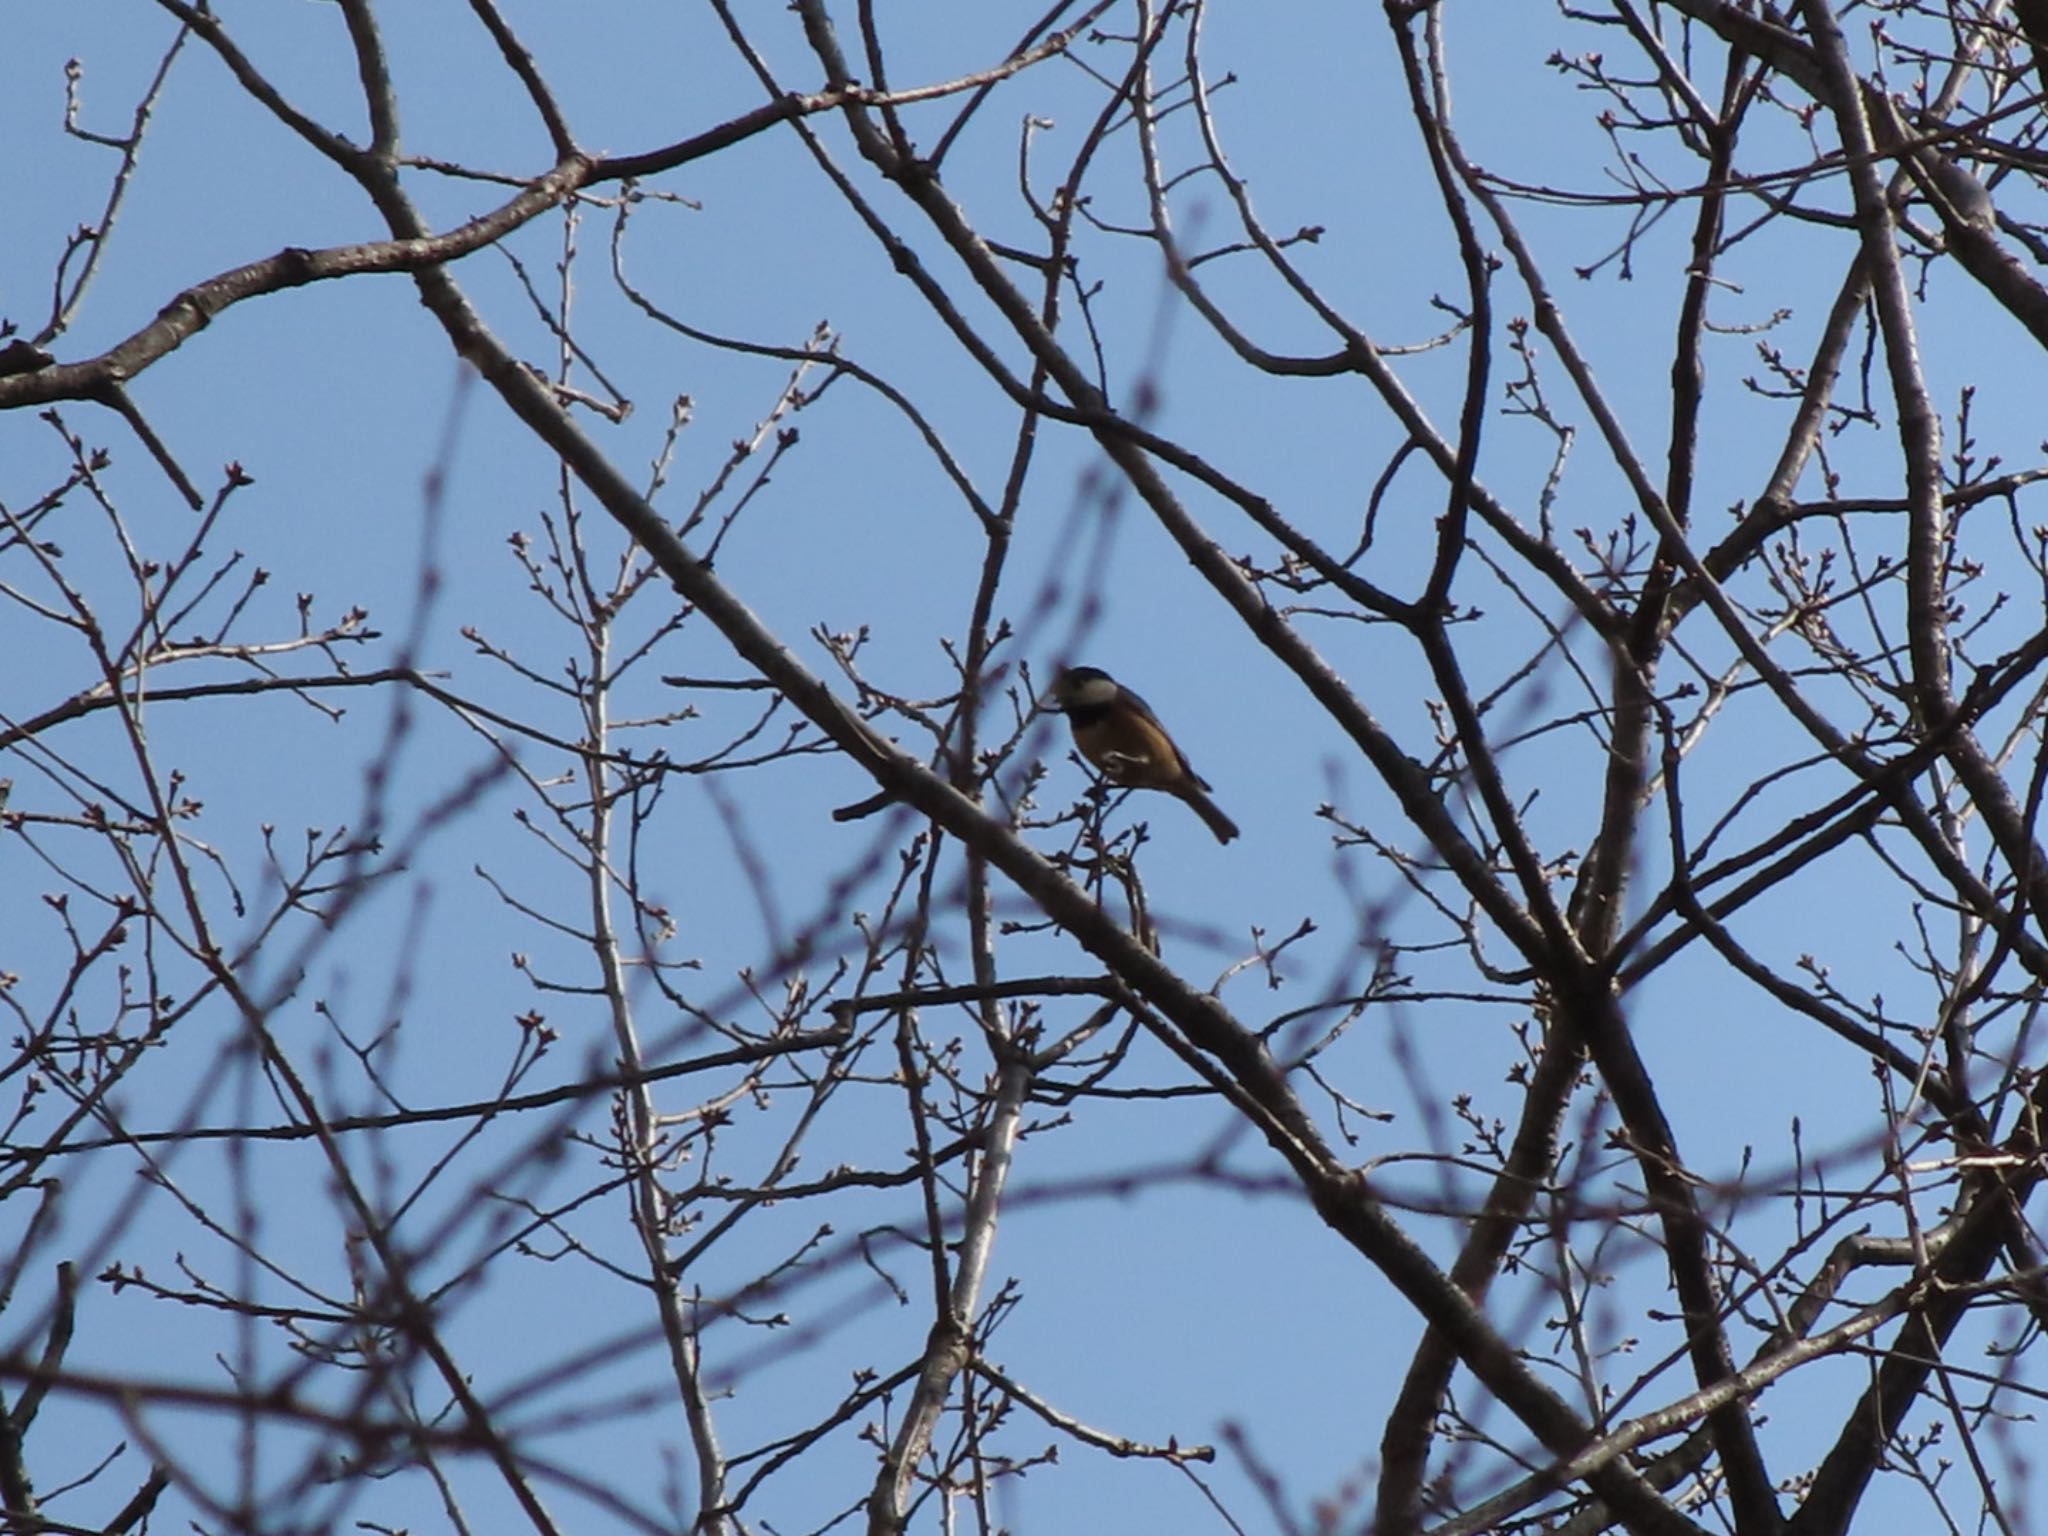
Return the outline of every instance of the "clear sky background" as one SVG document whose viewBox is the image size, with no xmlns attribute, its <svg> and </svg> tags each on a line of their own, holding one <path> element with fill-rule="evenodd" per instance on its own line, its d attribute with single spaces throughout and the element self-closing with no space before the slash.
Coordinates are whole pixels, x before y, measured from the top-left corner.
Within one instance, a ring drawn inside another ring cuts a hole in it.
<svg viewBox="0 0 2048 1536">
<path fill-rule="evenodd" d="M 238 491 L 207 552 L 269 571 L 251 620 L 268 635 L 362 607 L 380 637 L 347 657 L 359 671 L 410 653 L 476 702 L 574 737 L 569 703 L 534 682 L 576 656 L 507 545 L 559 510 L 558 466 L 451 357 L 404 276 L 321 283 L 230 311 L 134 385 L 134 399 L 204 493 L 238 462 L 254 483 Z M 1276 1162 L 1213 1103 L 1086 1101 L 1060 1132 L 1026 1141 L 997 1254 L 1020 1304 L 988 1348 L 1033 1389 L 1096 1428 L 1162 1444 L 1241 1430 L 1301 1516 L 1370 1473 L 1389 1385 L 1415 1346 L 1414 1315 L 1296 1199 L 1278 1192 Z M 1418 916 L 1386 865 L 1334 848 L 1322 804 L 1415 847 L 1387 792 L 1137 506 L 1103 504 L 1096 451 L 1078 433 L 1048 430 L 1033 469 L 1003 608 L 1039 675 L 1077 653 L 1140 688 L 1173 727 L 1245 837 L 1223 848 L 1160 798 L 1122 812 L 1151 823 L 1144 870 L 1167 956 L 1192 980 L 1315 918 L 1277 988 L 1256 967 L 1223 995 L 1249 1024 L 1357 982 L 1381 928 Z M 395 1021 L 386 1080 L 408 1105 L 487 1099 L 543 1012 L 559 1037 L 525 1088 L 553 1084 L 611 1055 L 594 1000 L 535 992 L 522 961 L 568 985 L 588 985 L 587 959 L 542 921 L 579 921 L 587 894 L 523 820 L 535 792 L 502 772 L 335 934 L 292 929 L 308 967 L 279 1033 L 327 1060 L 334 1113 L 383 1108 L 329 1036 L 329 1017 L 360 1040 Z M 992 499 L 1017 422 L 786 130 L 657 179 L 620 245 L 628 278 L 671 315 L 710 334 L 785 347 L 829 324 L 845 355 L 909 391 Z M 1463 291 L 1378 8 L 1217 6 L 1207 56 L 1234 75 L 1216 114 L 1262 214 L 1278 231 L 1323 226 L 1296 254 L 1325 292 L 1386 346 L 1421 345 Z M 902 414 L 844 379 L 788 423 L 800 433 L 720 547 L 717 570 L 809 666 L 835 677 L 818 629 L 867 630 L 862 666 L 894 691 L 932 698 L 950 686 L 942 641 L 965 626 L 981 533 Z M 196 43 L 176 61 L 104 263 L 74 325 L 52 348 L 90 356 L 146 322 L 180 288 L 287 247 L 377 239 L 384 232 L 362 195 L 236 89 Z M 751 1009 L 739 973 L 820 922 L 817 985 L 859 939 L 846 921 L 880 889 L 906 828 L 829 811 L 872 787 L 833 753 L 779 762 L 752 779 L 684 782 L 654 822 L 641 882 L 674 913 L 697 996 L 734 1015 Z M 1183 306 L 1142 240 L 1095 239 L 1095 317 L 1113 395 L 1155 385 L 1160 426 L 1346 549 L 1401 438 L 1363 383 L 1248 374 Z M 478 734 L 418 701 L 362 691 L 337 720 L 284 695 L 159 709 L 150 720 L 157 759 L 188 774 L 196 835 L 261 892 L 264 829 L 295 851 L 306 829 L 355 820 L 372 763 L 393 772 L 396 804 L 417 810 L 498 760 Z M 641 1297 L 576 1258 L 499 1264 L 452 1295 L 451 1341 L 481 1391 L 544 1375 L 587 1347 L 639 1346 L 552 1386 L 514 1414 L 535 1446 L 646 1510 L 685 1439 Z M 115 156 L 61 133 L 65 60 L 82 64 L 82 124 L 117 133 L 174 30 L 142 0 L 14 0 L 0 16 L 0 312 L 31 334 L 66 235 L 98 214 Z M 1855 1146 L 1875 1094 L 1866 1064 L 1733 989 L 1703 954 L 1672 967 L 1631 1004 L 1691 1167 L 1785 1176 L 1795 1119 L 1808 1154 Z M 583 142 L 605 154 L 674 142 L 763 98 L 707 9 L 698 6 L 518 0 L 505 6 Z M 690 397 L 661 507 L 678 519 L 788 379 L 789 365 L 743 357 L 649 324 L 607 276 L 614 210 L 590 208 L 577 229 L 575 338 L 635 406 L 623 424 L 581 419 L 614 461 L 639 477 Z M 1463 1093 L 1481 1120 L 1512 1113 L 1514 989 L 1479 982 L 1457 955 L 1411 961 L 1416 986 L 1471 994 L 1370 1012 L 1325 1066 L 1387 1124 L 1352 1122 L 1366 1162 L 1465 1139 L 1444 1106 Z M 1550 6 L 1452 6 L 1457 121 L 1470 157 L 1503 177 L 1594 194 L 1617 188 L 1597 102 L 1544 61 L 1582 46 Z M 1517 205 L 1631 434 L 1654 456 L 1668 412 L 1668 344 L 1690 223 L 1675 217 L 1611 260 L 1631 213 Z M 1783 407 L 1739 386 L 1762 337 L 1802 360 L 1852 238 L 1780 227 L 1730 256 L 1715 318 L 1701 518 L 1762 485 Z M 818 1331 L 712 1330 L 726 1445 L 786 1432 L 831 1403 L 860 1370 L 915 1352 L 930 1309 L 841 1262 L 786 1304 Z M 176 1193 L 139 1186 L 133 1163 L 67 1169 L 60 1247 L 1 1316 L 0 1344 L 32 1351 L 54 1257 L 236 1282 L 237 1259 L 193 1214 L 229 1198 L 227 1156 L 213 1148 L 170 1155 Z M 546 140 L 465 6 L 410 0 L 383 8 L 409 152 L 520 177 L 546 166 Z M 1898 895 L 1867 851 L 1746 914 L 1744 937 L 1781 965 L 1813 955 L 1845 993 L 1906 995 Z M 70 1365 L 227 1385 L 221 1354 L 246 1347 L 260 1377 L 291 1368 L 277 1336 L 88 1282 Z M 1153 1465 L 1063 1453 L 998 1496 L 1018 1532 L 1225 1529 L 1194 1483 Z M 992 239 L 1035 242 L 1015 188 L 1021 118 L 1051 173 L 1093 112 L 1097 88 L 1071 66 L 1033 71 L 965 137 L 947 185 Z M 74 1399 L 53 1401 L 33 1446 L 46 1487 L 85 1473 L 120 1440 L 130 1446 L 70 1519 L 105 1519 L 146 1465 L 148 1435 L 214 1470 L 231 1497 L 233 1420 L 165 1409 L 133 1421 Z M 1942 273 L 1927 292 L 1922 333 L 1940 405 L 1978 384 L 1974 421 L 1985 442 L 2033 446 L 2044 396 L 2039 354 L 1985 355 L 1977 300 Z M 363 114 L 339 10 L 311 0 L 226 3 L 219 12 L 243 47 L 304 110 L 360 139 Z M 499 1239 L 504 1204 L 478 1194 L 517 1187 L 536 1202 L 594 1182 L 597 1151 L 571 1141 L 564 1164 L 493 1179 L 533 1129 L 488 1134 L 456 1156 L 421 1204 L 421 1231 L 448 1224 L 426 1267 L 438 1282 Z M 122 1096 L 131 1129 L 281 1114 L 259 1078 L 224 1066 L 237 1026 L 225 1013 L 194 1018 Z M 248 1171 L 266 1252 L 347 1288 L 320 1158 L 307 1146 L 260 1146 Z M 1303 618 L 1304 628 L 1411 752 L 1433 742 L 1429 685 L 1412 647 L 1381 627 Z M 898 40 L 893 81 L 940 80 L 987 62 L 1024 27 L 1023 12 L 940 3 L 878 7 Z M 1519 748 L 1517 792 L 1551 853 L 1585 847 L 1598 772 L 1582 734 Z M 91 678 L 78 638 L 0 602 L 0 713 L 25 719 Z M 66 428 L 114 453 L 106 480 L 137 543 L 173 549 L 194 517 L 117 420 L 67 407 Z M 22 973 L 47 1007 L 59 941 L 43 896 L 62 884 L 21 842 L 0 844 L 0 969 Z M 1740 701 L 1687 768 L 1708 825 L 1784 748 L 1783 727 Z M 850 1433 L 760 1507 L 762 1529 L 813 1531 L 872 1477 L 873 1450 Z M 886 1084 L 836 1102 L 804 1166 L 888 1165 L 906 1148 Z M 458 277 L 494 328 L 550 371 L 555 347 L 497 249 L 465 259 Z M 1612 531 L 1627 513 L 1619 480 L 1574 401 L 1557 402 L 1581 432 L 1553 520 Z M 438 1501 L 417 1477 L 341 1485 L 299 1516 L 440 1530 Z M 1427 567 L 1442 495 L 1431 479 L 1383 511 L 1373 579 L 1406 591 Z M 1489 426 L 1488 485 L 1533 518 L 1556 440 L 1505 411 Z M 1271 278 L 1219 262 L 1204 273 L 1275 350 L 1327 345 Z M 1469 644 L 1484 692 L 1527 656 L 1538 621 L 1502 588 L 1460 590 L 1484 618 Z M 619 701 L 622 716 L 675 706 L 658 674 L 739 675 L 708 624 L 685 625 Z M 69 451 L 32 412 L 0 418 L 0 498 L 56 481 Z M 106 524 L 76 495 L 51 534 L 111 606 L 127 575 Z M 1618 1339 L 1664 1279 L 1647 1244 L 1614 1253 L 1598 1327 Z M 912 1189 L 846 1196 L 830 1243 L 918 1228 Z M 708 1294 L 794 1249 L 813 1220 L 762 1224 L 700 1278 Z M 640 744 L 708 752 L 759 705 L 751 695 L 699 699 L 704 717 Z M 447 227 L 496 205 L 505 189 L 422 173 L 414 178 L 427 217 Z M 378 1138 L 364 1168 L 414 1180 L 457 1142 L 453 1129 Z M 1899 495 L 1897 454 L 1881 432 L 1843 440 L 1846 490 Z M 722 1146 L 734 1180 L 756 1178 L 788 1129 L 745 1105 Z M 1434 419 L 1454 422 L 1463 351 L 1401 364 Z M 818 83 L 793 15 L 759 7 L 772 63 L 793 87 Z M 1860 1386 L 1860 1366 L 1819 1370 L 1787 1417 L 1813 1405 L 1818 1436 Z M 1235 1450 L 1202 1472 L 1251 1531 L 1271 1527 Z M 562 224 L 539 220 L 508 243 L 551 299 Z M 1056 811 L 1086 784 L 1049 727 L 1039 809 Z M 593 1250 L 633 1258 L 615 1195 L 572 1225 Z M 1015 973 L 1086 969 L 1060 939 L 1006 941 Z M 33 762 L 0 760 L 16 810 L 62 807 Z M 462 1496 L 475 1531 L 508 1530 L 516 1514 L 486 1475 Z M 1467 1199 L 1480 1186 L 1397 1161 L 1386 1188 Z M 1229 227 L 1214 184 L 1191 184 L 1177 210 L 1184 231 Z M 1271 548 L 1220 501 L 1193 500 L 1229 552 Z M 1750 837 L 1813 795 L 1781 785 L 1741 806 Z M 704 1047 L 643 993 L 652 1055 Z M 315 1442 L 262 1431 L 269 1493 Z M 1929 1530 L 1926 1508 L 1868 1507 L 1862 1533 Z M 567 1529 L 626 1528 L 592 1501 L 554 1495 Z M 113 750 L 112 726 L 82 721 L 63 737 L 78 758 Z M 1783 1248 L 1789 1209 L 1746 1208 L 1763 1251 Z M 1145 1178 L 1216 1149 L 1227 1179 Z M 627 621 L 644 635 L 673 610 L 656 582 Z M 881 865 L 851 902 L 829 883 L 867 860 Z M 1144 1082 L 1188 1080 L 1141 1040 Z M 537 778 L 568 759 L 530 742 L 521 769 Z M 1134 174 L 1127 206 L 1091 209 L 1109 224 L 1142 219 Z M 1457 1226 L 1417 1220 L 1440 1260 Z M 469 634 L 505 647 L 530 677 L 481 654 Z M 1788 121 L 1782 167 L 1813 151 Z M 253 980 L 284 986 L 289 972 L 266 959 Z"/>
</svg>

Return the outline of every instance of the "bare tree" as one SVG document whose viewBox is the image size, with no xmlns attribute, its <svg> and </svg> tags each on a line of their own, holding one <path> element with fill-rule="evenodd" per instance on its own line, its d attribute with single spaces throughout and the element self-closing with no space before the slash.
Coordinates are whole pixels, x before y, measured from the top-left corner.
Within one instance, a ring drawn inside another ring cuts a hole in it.
<svg viewBox="0 0 2048 1536">
<path fill-rule="evenodd" d="M 47 286 L 9 295 L 0 525 L 4 1082 L 0 1497 L 15 1531 L 1208 1529 L 1422 1533 L 2041 1529 L 2043 1046 L 2048 537 L 2041 514 L 2048 6 L 1610 1 L 1552 12 L 1389 1 L 1378 18 L 1142 0 L 1044 8 L 664 7 L 293 7 L 131 0 L 117 41 L 62 6 L 76 54 L 39 148 L 67 188 L 11 233 Z M 1169 799 L 1090 783 L 1041 701 L 1056 669 L 1147 627 L 1188 661 L 1144 685 L 1247 831 L 1222 851 Z M 1035 1295 L 1107 1209 L 1121 1234 L 1087 1367 L 1053 1358 L 1082 1322 Z M 1254 1359 L 1216 1414 L 1117 1356 L 1150 1327 L 1191 1360 Z M 405 419 L 428 449 L 411 486 L 367 440 Z M 175 270 L 190 230 L 247 244 L 229 266 Z M 95 52 L 116 54 L 133 117 L 102 122 Z M 346 305 L 312 357 L 291 319 L 324 294 Z M 1309 1394 L 1306 1373 L 1353 1348 L 1342 1397 Z M 1196 1208 L 1204 1259 L 1172 1262 Z"/>
</svg>

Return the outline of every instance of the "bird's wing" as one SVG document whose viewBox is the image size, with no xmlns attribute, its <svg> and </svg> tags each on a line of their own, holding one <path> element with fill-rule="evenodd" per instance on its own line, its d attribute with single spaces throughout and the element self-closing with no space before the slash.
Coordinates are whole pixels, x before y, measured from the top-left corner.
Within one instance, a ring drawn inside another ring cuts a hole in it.
<svg viewBox="0 0 2048 1536">
<path fill-rule="evenodd" d="M 1184 750 L 1161 722 L 1157 714 L 1142 697 L 1133 690 L 1119 685 L 1128 701 L 1138 709 L 1171 747 L 1176 756 L 1180 770 L 1191 783 L 1203 790 L 1208 790 L 1212 787 L 1194 771 Z"/>
</svg>

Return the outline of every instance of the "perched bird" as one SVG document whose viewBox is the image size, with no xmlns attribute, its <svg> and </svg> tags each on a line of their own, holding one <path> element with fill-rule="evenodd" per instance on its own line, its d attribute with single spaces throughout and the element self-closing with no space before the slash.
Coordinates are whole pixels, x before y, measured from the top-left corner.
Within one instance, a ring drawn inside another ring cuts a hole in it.
<svg viewBox="0 0 2048 1536">
<path fill-rule="evenodd" d="M 1067 715 L 1076 747 L 1111 783 L 1121 786 L 1162 790 L 1186 802 L 1223 844 L 1238 836 L 1239 829 L 1208 796 L 1210 786 L 1191 767 L 1185 755 L 1143 699 L 1099 669 L 1079 665 L 1062 670 L 1047 701 L 1047 708 Z"/>
</svg>

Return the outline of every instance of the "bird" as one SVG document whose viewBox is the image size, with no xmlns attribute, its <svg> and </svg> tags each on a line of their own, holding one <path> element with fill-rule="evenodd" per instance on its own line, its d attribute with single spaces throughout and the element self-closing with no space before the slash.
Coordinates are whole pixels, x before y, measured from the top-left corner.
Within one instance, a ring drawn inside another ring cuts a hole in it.
<svg viewBox="0 0 2048 1536">
<path fill-rule="evenodd" d="M 1102 670 L 1091 666 L 1068 666 L 1059 673 L 1046 702 L 1048 710 L 1066 715 L 1078 751 L 1111 783 L 1125 787 L 1159 789 L 1182 800 L 1194 810 L 1221 843 L 1229 843 L 1240 830 L 1209 796 L 1211 786 L 1192 769 L 1186 756 L 1144 700 Z"/>
</svg>

